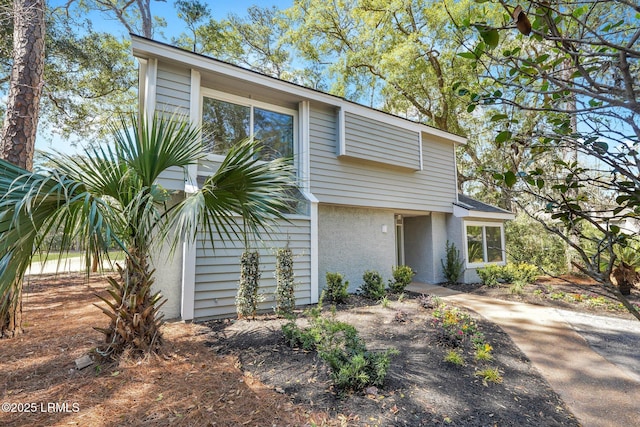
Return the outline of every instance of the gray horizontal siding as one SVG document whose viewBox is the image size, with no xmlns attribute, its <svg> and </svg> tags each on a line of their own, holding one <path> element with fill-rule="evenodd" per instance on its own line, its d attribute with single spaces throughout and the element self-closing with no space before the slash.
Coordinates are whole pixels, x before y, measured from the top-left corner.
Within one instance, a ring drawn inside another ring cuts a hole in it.
<svg viewBox="0 0 640 427">
<path fill-rule="evenodd" d="M 217 236 L 212 246 L 208 239 L 201 239 L 196 249 L 195 320 L 236 316 L 235 302 L 240 272 L 240 258 L 244 249 L 241 243 L 235 242 L 224 244 Z M 294 256 L 294 270 L 296 285 L 296 304 L 309 304 L 311 300 L 311 292 L 310 219 L 301 217 L 292 217 L 289 223 L 280 221 L 270 236 L 265 236 L 264 241 L 254 245 L 260 253 L 260 263 L 262 274 L 259 292 L 265 295 L 265 299 L 260 305 L 261 310 L 269 311 L 275 306 L 274 297 L 276 282 L 274 276 L 276 258 L 275 253 L 276 249 L 288 246 L 292 249 Z"/>
<path fill-rule="evenodd" d="M 175 111 L 181 114 L 188 115 L 190 108 L 190 97 L 191 71 L 187 68 L 176 67 L 165 63 L 159 63 L 158 67 L 156 87 L 156 110 L 161 111 Z"/>
<path fill-rule="evenodd" d="M 403 170 L 376 163 L 358 162 L 336 155 L 338 138 L 337 119 L 334 109 L 325 109 L 313 103 L 310 114 L 311 174 L 311 190 L 321 203 L 328 203 L 381 208 L 451 212 L 455 194 L 456 179 L 454 157 L 454 147 L 452 143 L 435 139 L 423 134 L 423 152 L 424 170 L 420 171 Z"/>
<path fill-rule="evenodd" d="M 345 112 L 345 154 L 351 157 L 416 170 L 420 170 L 419 149 L 419 136 L 418 132 L 408 130 L 391 124 L 383 123 L 367 117 Z"/>
<path fill-rule="evenodd" d="M 191 77 L 190 70 L 186 68 L 175 67 L 165 63 L 159 63 L 158 68 L 156 86 L 156 110 L 160 112 L 175 112 L 188 116 L 190 105 L 190 87 Z M 185 171 L 180 168 L 171 168 L 162 173 L 158 179 L 158 183 L 164 187 L 171 190 L 184 190 Z"/>
</svg>

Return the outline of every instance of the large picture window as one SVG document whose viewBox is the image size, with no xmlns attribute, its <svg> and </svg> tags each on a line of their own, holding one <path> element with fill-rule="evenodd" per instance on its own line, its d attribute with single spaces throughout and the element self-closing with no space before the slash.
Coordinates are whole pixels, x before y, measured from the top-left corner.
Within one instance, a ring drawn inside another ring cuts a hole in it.
<svg viewBox="0 0 640 427">
<path fill-rule="evenodd" d="M 202 103 L 202 118 L 203 136 L 208 149 L 212 154 L 225 155 L 232 146 L 245 139 L 253 137 L 262 144 L 260 159 L 267 161 L 279 158 L 294 158 L 295 130 L 295 112 L 276 107 L 272 107 L 247 99 L 230 99 L 214 96 L 204 96 Z"/>
<path fill-rule="evenodd" d="M 504 241 L 503 228 L 501 224 L 489 223 L 478 223 L 466 222 L 465 227 L 466 238 L 467 260 L 468 264 L 473 265 L 480 265 L 490 263 L 502 263 L 504 260 Z"/>
</svg>

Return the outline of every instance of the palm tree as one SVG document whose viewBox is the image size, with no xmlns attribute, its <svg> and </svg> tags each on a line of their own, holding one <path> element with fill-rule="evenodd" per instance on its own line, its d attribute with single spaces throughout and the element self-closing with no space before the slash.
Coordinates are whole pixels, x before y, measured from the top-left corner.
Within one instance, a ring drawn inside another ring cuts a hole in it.
<svg viewBox="0 0 640 427">
<path fill-rule="evenodd" d="M 44 237 L 51 232 L 62 232 L 63 237 L 59 252 L 66 252 L 71 244 L 79 239 L 85 243 L 87 272 L 92 256 L 108 256 L 108 249 L 115 247 L 125 251 L 124 265 L 118 268 L 121 277 L 110 278 L 109 298 L 102 298 L 107 305 L 100 308 L 110 317 L 109 327 L 98 329 L 106 335 L 106 346 L 100 351 L 115 357 L 128 348 L 135 353 L 156 352 L 161 344 L 160 328 L 163 319 L 158 310 L 162 303 L 160 294 L 152 293 L 153 273 L 148 262 L 155 242 L 168 242 L 173 251 L 183 239 L 195 241 L 199 231 L 229 239 L 268 232 L 272 219 L 283 219 L 287 208 L 287 193 L 292 183 L 290 161 L 283 159 L 263 163 L 256 154 L 260 148 L 258 144 L 248 140 L 232 148 L 215 173 L 207 178 L 202 185 L 180 199 L 157 183 L 159 176 L 170 168 L 188 168 L 204 156 L 199 130 L 180 117 L 158 115 L 150 121 L 136 118 L 122 119 L 114 128 L 114 146 L 87 148 L 82 156 L 59 155 L 50 159 L 54 167 L 44 173 L 30 173 L 4 162 L 0 163 L 0 218 L 0 296 L 19 295 L 23 276 L 34 254 L 41 252 L 47 254 L 53 250 Z"/>
</svg>

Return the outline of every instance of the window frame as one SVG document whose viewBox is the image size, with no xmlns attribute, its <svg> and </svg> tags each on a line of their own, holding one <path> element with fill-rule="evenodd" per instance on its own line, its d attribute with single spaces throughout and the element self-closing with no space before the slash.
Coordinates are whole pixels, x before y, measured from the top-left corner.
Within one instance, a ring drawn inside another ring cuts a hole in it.
<svg viewBox="0 0 640 427">
<path fill-rule="evenodd" d="M 200 95 L 199 115 L 200 123 L 203 124 L 204 97 L 243 106 L 250 108 L 249 125 L 249 137 L 254 138 L 254 109 L 257 108 L 273 112 L 292 116 L 293 120 L 293 163 L 297 172 L 298 166 L 298 158 L 300 138 L 299 135 L 299 119 L 297 110 L 291 109 L 260 101 L 207 88 L 201 88 Z M 224 155 L 207 152 L 206 159 L 210 161 L 220 162 L 226 157 Z"/>
<path fill-rule="evenodd" d="M 463 221 L 463 236 L 465 260 L 467 268 L 478 268 L 490 265 L 506 265 L 506 258 L 504 224 L 503 222 L 479 221 Z M 468 250 L 468 227 L 471 226 L 481 227 L 482 233 L 483 262 L 470 262 Z M 488 256 L 487 243 L 487 237 L 486 228 L 489 227 L 500 228 L 501 250 L 502 260 L 490 262 L 486 261 Z"/>
</svg>

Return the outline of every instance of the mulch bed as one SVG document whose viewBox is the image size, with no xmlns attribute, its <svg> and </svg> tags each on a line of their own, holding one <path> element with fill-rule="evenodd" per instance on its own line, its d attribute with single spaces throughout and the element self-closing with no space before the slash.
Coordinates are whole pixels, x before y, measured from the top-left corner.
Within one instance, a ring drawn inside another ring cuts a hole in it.
<svg viewBox="0 0 640 427">
<path fill-rule="evenodd" d="M 367 343 L 368 349 L 381 350 L 392 346 L 399 350 L 399 355 L 393 357 L 387 379 L 382 389 L 369 389 L 364 392 L 343 394 L 332 386 L 328 368 L 315 352 L 287 347 L 280 329 L 285 320 L 263 315 L 256 320 L 218 321 L 207 323 L 212 331 L 206 343 L 220 355 L 237 355 L 242 370 L 312 411 L 327 411 L 333 420 L 342 420 L 350 425 L 411 426 L 429 425 L 468 426 L 525 426 L 577 426 L 577 422 L 560 399 L 506 334 L 493 324 L 477 318 L 480 328 L 493 348 L 494 361 L 488 362 L 475 362 L 472 355 L 465 354 L 467 365 L 460 367 L 443 361 L 449 347 L 441 343 L 432 321 L 432 310 L 421 308 L 415 297 L 392 303 L 386 308 L 356 296 L 351 296 L 348 304 L 337 306 L 336 318 L 354 325 Z M 497 367 L 503 378 L 502 384 L 485 383 L 474 374 L 485 367 Z"/>
</svg>

